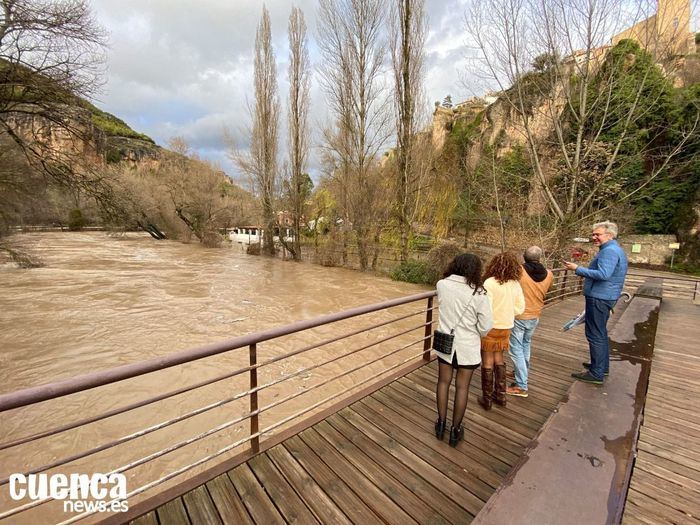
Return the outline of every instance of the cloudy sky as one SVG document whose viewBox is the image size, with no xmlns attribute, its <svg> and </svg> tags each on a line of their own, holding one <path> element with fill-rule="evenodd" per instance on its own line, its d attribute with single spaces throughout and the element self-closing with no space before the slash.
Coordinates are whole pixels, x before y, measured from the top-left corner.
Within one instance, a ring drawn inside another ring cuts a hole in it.
<svg viewBox="0 0 700 525">
<path fill-rule="evenodd" d="M 219 163 L 226 172 L 235 177 L 237 170 L 228 158 L 223 136 L 226 128 L 244 147 L 249 105 L 252 100 L 252 61 L 255 30 L 261 14 L 262 2 L 258 0 L 92 0 L 91 4 L 99 21 L 111 33 L 106 83 L 96 102 L 98 106 L 126 121 L 131 127 L 152 137 L 158 144 L 165 145 L 173 136 L 182 136 L 201 156 Z M 429 105 L 451 93 L 455 102 L 477 94 L 460 83 L 459 72 L 464 69 L 464 39 L 461 20 L 464 8 L 459 0 L 426 0 L 426 10 L 429 16 L 429 32 L 427 42 L 426 94 Z M 270 13 L 279 77 L 279 88 L 283 106 L 287 88 L 287 22 L 292 2 L 285 0 L 268 0 L 266 4 Z M 316 0 L 296 0 L 306 17 L 312 62 L 315 70 L 320 64 L 313 44 L 316 34 Z M 317 82 L 312 81 L 312 127 L 317 130 L 325 123 L 323 96 Z M 312 157 L 312 172 L 317 175 L 317 161 Z"/>
<path fill-rule="evenodd" d="M 227 155 L 224 133 L 227 129 L 242 148 L 246 147 L 245 129 L 249 121 L 248 107 L 252 101 L 252 62 L 254 38 L 262 7 L 261 0 L 91 0 L 98 21 L 111 33 L 106 84 L 95 102 L 99 107 L 123 119 L 133 128 L 150 136 L 159 144 L 166 145 L 170 137 L 181 136 L 201 156 L 218 163 L 230 176 L 237 177 L 237 170 Z M 455 102 L 483 93 L 484 86 L 465 77 L 468 50 L 462 24 L 466 0 L 425 0 L 429 28 L 426 46 L 426 111 L 430 112 L 434 101 L 451 94 Z M 292 3 L 288 0 L 266 0 L 270 12 L 282 105 L 287 91 L 287 21 Z M 317 0 L 295 0 L 306 16 L 312 61 L 315 69 L 322 66 L 314 45 L 317 21 L 316 12 Z M 326 122 L 323 95 L 317 83 L 312 81 L 312 129 L 317 132 Z M 319 176 L 318 162 L 312 151 L 310 170 L 315 179 Z M 697 28 L 697 15 L 692 25 Z"/>
</svg>

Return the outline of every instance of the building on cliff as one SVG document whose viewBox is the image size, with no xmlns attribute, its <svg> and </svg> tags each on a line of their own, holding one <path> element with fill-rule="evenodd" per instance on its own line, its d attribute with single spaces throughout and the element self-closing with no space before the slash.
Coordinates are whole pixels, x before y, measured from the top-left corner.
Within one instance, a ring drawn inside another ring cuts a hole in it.
<svg viewBox="0 0 700 525">
<path fill-rule="evenodd" d="M 658 61 L 665 62 L 676 57 L 683 57 L 695 51 L 694 35 L 690 31 L 691 6 L 689 0 L 658 0 L 656 13 L 613 37 L 611 42 L 613 46 L 624 39 L 631 39 L 639 42 L 641 46 L 648 50 Z"/>
<path fill-rule="evenodd" d="M 608 51 L 623 39 L 635 40 L 645 49 L 653 55 L 655 59 L 666 71 L 671 73 L 677 87 L 697 81 L 700 76 L 700 59 L 695 41 L 695 36 L 690 29 L 691 9 L 690 0 L 658 0 L 656 13 L 613 36 L 609 44 L 585 50 L 576 51 L 563 58 L 562 64 L 569 67 L 580 66 L 587 61 L 597 64 L 602 63 Z M 485 110 L 498 100 L 498 93 L 488 93 L 483 97 L 475 97 L 454 105 L 435 104 L 431 129 L 433 147 L 437 151 L 441 151 L 448 135 L 456 120 L 472 118 L 481 111 Z"/>
<path fill-rule="evenodd" d="M 473 118 L 480 112 L 484 110 L 498 99 L 497 93 L 489 92 L 483 97 L 473 97 L 464 101 L 451 106 L 440 105 L 436 101 L 431 130 L 433 148 L 437 151 L 441 151 L 443 147 L 448 134 L 455 120 L 459 118 Z"/>
</svg>

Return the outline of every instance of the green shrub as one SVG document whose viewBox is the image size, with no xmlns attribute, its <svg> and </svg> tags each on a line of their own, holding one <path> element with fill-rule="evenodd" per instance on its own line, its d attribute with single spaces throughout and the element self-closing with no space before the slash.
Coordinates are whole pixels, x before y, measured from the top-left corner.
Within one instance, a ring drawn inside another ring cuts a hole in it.
<svg viewBox="0 0 700 525">
<path fill-rule="evenodd" d="M 85 220 L 80 209 L 74 209 L 69 212 L 68 227 L 70 231 L 80 231 L 85 225 Z"/>
<path fill-rule="evenodd" d="M 408 282 L 418 284 L 426 284 L 431 285 L 435 283 L 437 279 L 437 275 L 433 268 L 432 269 L 428 263 L 421 261 L 409 260 L 402 263 L 392 271 L 390 275 L 393 280 Z"/>
<path fill-rule="evenodd" d="M 132 138 L 138 139 L 155 144 L 154 140 L 144 134 L 139 133 L 130 128 L 124 121 L 111 114 L 101 110 L 85 100 L 81 100 L 79 104 L 89 110 L 91 114 L 91 119 L 94 125 L 108 136 L 112 136 Z"/>
<path fill-rule="evenodd" d="M 700 266 L 696 264 L 689 262 L 681 262 L 679 263 L 675 263 L 671 271 L 678 273 L 688 274 L 700 277 Z"/>
<path fill-rule="evenodd" d="M 109 164 L 117 163 L 121 161 L 122 159 L 122 155 L 120 151 L 116 149 L 110 148 L 106 153 L 106 162 Z"/>
</svg>

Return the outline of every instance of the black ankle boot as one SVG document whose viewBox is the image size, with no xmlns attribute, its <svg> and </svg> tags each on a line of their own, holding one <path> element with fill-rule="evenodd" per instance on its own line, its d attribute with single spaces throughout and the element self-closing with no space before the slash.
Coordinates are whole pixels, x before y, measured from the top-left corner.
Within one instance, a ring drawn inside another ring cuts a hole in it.
<svg viewBox="0 0 700 525">
<path fill-rule="evenodd" d="M 464 429 L 462 424 L 457 428 L 451 427 L 449 439 L 449 444 L 451 447 L 455 447 L 459 441 L 463 439 L 464 435 Z"/>
<path fill-rule="evenodd" d="M 435 423 L 435 434 L 437 439 L 441 440 L 443 439 L 446 428 L 446 420 L 444 420 L 438 419 Z"/>
</svg>

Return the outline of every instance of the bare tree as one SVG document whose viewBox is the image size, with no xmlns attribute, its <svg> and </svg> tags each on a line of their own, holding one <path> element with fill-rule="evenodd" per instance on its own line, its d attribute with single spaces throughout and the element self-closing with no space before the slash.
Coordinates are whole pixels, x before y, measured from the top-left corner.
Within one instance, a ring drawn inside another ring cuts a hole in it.
<svg viewBox="0 0 700 525">
<path fill-rule="evenodd" d="M 482 0 L 473 2 L 467 13 L 466 24 L 478 50 L 479 73 L 500 88 L 499 101 L 505 114 L 510 114 L 522 140 L 528 147 L 536 180 L 558 228 L 560 242 L 565 242 L 581 223 L 608 210 L 612 205 L 632 199 L 670 165 L 698 130 L 698 118 L 692 120 L 675 141 L 659 148 L 659 136 L 668 131 L 658 127 L 640 148 L 649 165 L 642 180 L 623 188 L 607 201 L 598 198 L 606 186 L 616 183 L 617 173 L 624 170 L 624 151 L 635 129 L 643 125 L 664 91 L 655 89 L 653 82 L 661 72 L 655 65 L 638 72 L 632 88 L 629 81 L 633 63 L 629 63 L 629 54 L 637 44 L 628 44 L 627 51 L 617 56 L 609 44 L 611 38 L 627 25 L 631 26 L 650 11 L 645 2 L 637 3 L 637 12 L 631 13 L 623 0 Z M 631 31 L 622 36 L 635 37 L 657 61 L 668 55 L 659 47 L 671 45 L 665 38 L 640 39 Z M 598 157 L 604 141 L 609 151 L 604 163 L 595 170 L 588 169 L 593 158 Z"/>
<path fill-rule="evenodd" d="M 323 59 L 321 79 L 335 123 L 335 129 L 325 133 L 325 145 L 335 165 L 333 171 L 343 178 L 347 199 L 345 210 L 357 243 L 360 269 L 367 269 L 369 265 L 369 243 L 376 238 L 372 230 L 378 226 L 373 219 L 377 209 L 377 192 L 374 185 L 378 153 L 388 139 L 389 105 L 382 82 L 383 32 L 383 3 L 379 0 L 321 0 L 319 18 L 319 45 Z"/>
<path fill-rule="evenodd" d="M 90 97 L 101 84 L 101 68 L 104 58 L 105 33 L 94 19 L 85 0 L 69 0 L 58 2 L 47 0 L 0 0 L 0 133 L 16 143 L 27 158 L 32 168 L 50 176 L 54 181 L 88 193 L 101 199 L 109 198 L 109 190 L 102 182 L 101 178 L 85 166 L 86 142 L 93 136 L 89 111 L 81 107 L 78 96 Z"/>
<path fill-rule="evenodd" d="M 274 207 L 279 183 L 279 175 L 277 162 L 278 144 L 278 126 L 280 105 L 277 91 L 276 62 L 271 40 L 271 30 L 269 12 L 264 5 L 261 18 L 256 34 L 254 57 L 254 80 L 255 100 L 252 117 L 253 123 L 250 135 L 250 149 L 247 153 L 239 151 L 234 152 L 233 158 L 241 170 L 250 177 L 255 191 L 260 200 L 265 228 L 263 252 L 268 255 L 274 255 L 275 251 L 273 235 L 278 226 Z"/>
<path fill-rule="evenodd" d="M 310 194 L 311 188 L 309 184 L 310 180 L 305 171 L 308 156 L 309 142 L 308 115 L 310 99 L 309 94 L 310 67 L 306 31 L 306 25 L 303 13 L 298 7 L 293 7 L 289 18 L 288 33 L 290 52 L 288 76 L 290 86 L 288 108 L 288 140 L 290 177 L 287 183 L 287 192 L 292 213 L 293 243 L 292 247 L 287 246 L 295 260 L 301 260 L 301 243 L 300 239 L 302 222 L 305 212 L 305 204 Z"/>
<path fill-rule="evenodd" d="M 402 262 L 408 260 L 408 242 L 413 220 L 418 207 L 417 198 L 425 171 L 420 169 L 422 164 L 417 162 L 415 145 L 420 127 L 420 107 L 424 104 L 423 87 L 423 50 L 426 31 L 426 24 L 423 0 L 394 0 L 391 11 L 391 53 L 395 87 L 394 95 L 397 129 L 395 199 L 395 213 L 398 224 L 400 240 L 400 257 Z"/>
</svg>

